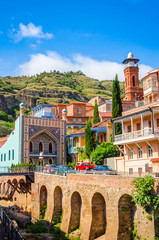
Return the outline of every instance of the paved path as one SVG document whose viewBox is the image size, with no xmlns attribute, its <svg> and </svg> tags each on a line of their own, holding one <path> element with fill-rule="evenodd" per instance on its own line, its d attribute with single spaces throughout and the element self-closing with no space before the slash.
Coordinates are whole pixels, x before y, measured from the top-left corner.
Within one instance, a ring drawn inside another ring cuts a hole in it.
<svg viewBox="0 0 159 240">
<path fill-rule="evenodd" d="M 5 238 L 4 230 L 1 220 L 0 222 L 0 240 L 4 240 L 8 238 Z"/>
</svg>

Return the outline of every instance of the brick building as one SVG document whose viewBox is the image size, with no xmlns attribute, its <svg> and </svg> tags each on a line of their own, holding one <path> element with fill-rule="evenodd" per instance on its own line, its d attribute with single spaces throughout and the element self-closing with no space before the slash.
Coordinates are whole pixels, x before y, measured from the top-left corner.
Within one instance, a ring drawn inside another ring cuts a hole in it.
<svg viewBox="0 0 159 240">
<path fill-rule="evenodd" d="M 129 73 L 132 77 L 132 78 L 125 78 L 127 89 L 126 95 L 127 97 L 127 106 L 129 106 L 129 102 L 134 102 L 134 107 L 131 109 L 124 109 L 122 116 L 115 119 L 113 119 L 113 128 L 116 123 L 121 123 L 122 127 L 122 134 L 116 136 L 113 132 L 114 138 L 114 144 L 118 146 L 123 145 L 123 151 L 119 148 L 124 156 L 115 159 L 116 170 L 124 172 L 127 172 L 131 174 L 135 172 L 142 173 L 147 173 L 151 172 L 155 173 L 159 173 L 159 73 L 159 69 L 155 69 L 147 73 L 146 76 L 142 78 L 143 83 L 143 87 L 142 92 L 138 86 L 138 76 L 134 75 L 137 82 L 133 83 L 133 79 L 134 79 L 131 73 L 134 72 L 129 70 Z M 136 89 L 137 93 L 143 93 L 143 98 L 134 98 L 135 90 Z M 135 64 L 136 59 L 132 58 L 133 64 L 137 75 L 138 69 L 137 71 Z M 124 70 L 125 76 L 127 76 L 126 70 Z M 131 88 L 129 88 L 129 83 L 131 86 Z M 130 57 L 126 60 L 129 61 Z M 128 80 L 131 80 L 130 84 Z M 128 91 L 129 89 L 133 92 Z M 124 104 L 124 98 L 123 101 Z"/>
</svg>

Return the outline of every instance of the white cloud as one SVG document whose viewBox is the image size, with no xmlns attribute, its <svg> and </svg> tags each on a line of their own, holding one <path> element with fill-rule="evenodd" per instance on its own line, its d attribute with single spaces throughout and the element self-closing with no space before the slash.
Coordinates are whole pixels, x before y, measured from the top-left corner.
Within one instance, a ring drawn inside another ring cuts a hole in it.
<svg viewBox="0 0 159 240">
<path fill-rule="evenodd" d="M 53 38 L 53 34 L 51 33 L 44 33 L 43 30 L 42 26 L 36 26 L 32 23 L 27 24 L 29 25 L 23 25 L 25 24 L 21 23 L 19 25 L 19 30 L 17 30 L 14 28 L 13 27 L 10 35 L 11 38 L 15 40 L 15 42 L 19 42 L 20 41 L 24 38 L 28 38 L 45 39 L 51 39 Z"/>
<path fill-rule="evenodd" d="M 48 52 L 46 55 L 42 54 L 35 54 L 30 56 L 30 61 L 26 62 L 19 66 L 19 73 L 22 75 L 32 75 L 43 72 L 44 71 L 48 72 L 51 70 L 56 70 L 62 72 L 72 71 L 76 71 L 81 70 L 84 74 L 88 76 L 96 79 L 103 80 L 114 79 L 116 73 L 118 74 L 120 82 L 124 80 L 123 67 L 123 65 L 116 62 L 105 61 L 101 61 L 95 60 L 89 57 L 83 56 L 79 54 L 74 54 L 71 58 L 67 58 L 60 55 L 55 52 Z M 153 69 L 151 67 L 147 65 L 142 64 L 140 66 L 139 64 L 140 74 L 140 78 L 141 78 L 149 71 Z"/>
</svg>

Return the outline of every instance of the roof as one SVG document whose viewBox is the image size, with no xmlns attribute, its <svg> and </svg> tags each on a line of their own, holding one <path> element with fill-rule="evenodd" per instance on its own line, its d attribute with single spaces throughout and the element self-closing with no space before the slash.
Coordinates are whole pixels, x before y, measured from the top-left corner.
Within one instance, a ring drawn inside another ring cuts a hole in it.
<svg viewBox="0 0 159 240">
<path fill-rule="evenodd" d="M 44 107 L 52 107 L 54 105 L 50 104 L 42 104 L 32 109 L 33 112 L 38 110 Z"/>
<path fill-rule="evenodd" d="M 149 161 L 153 162 L 159 162 L 159 158 L 154 158 Z"/>
<path fill-rule="evenodd" d="M 112 112 L 99 112 L 99 115 L 102 117 L 107 117 L 111 118 L 112 116 Z"/>
<path fill-rule="evenodd" d="M 132 53 L 133 52 L 129 52 L 128 56 L 127 57 L 123 62 L 123 64 L 127 64 L 128 62 L 132 62 L 136 63 L 140 60 L 136 58 L 135 58 Z"/>
<path fill-rule="evenodd" d="M 0 147 L 2 147 L 7 140 L 9 136 L 8 134 L 6 137 L 4 137 L 0 138 Z"/>
<path fill-rule="evenodd" d="M 106 123 L 109 121 L 105 120 L 103 121 L 92 125 L 92 128 L 106 127 Z M 85 128 L 84 127 L 74 132 L 70 133 L 70 135 L 72 135 L 81 134 L 85 132 Z"/>
<path fill-rule="evenodd" d="M 146 77 L 154 73 L 158 73 L 159 72 L 159 68 L 158 68 L 156 69 L 155 69 L 151 71 L 150 71 L 147 73 L 146 74 L 141 80 L 143 81 Z"/>
</svg>

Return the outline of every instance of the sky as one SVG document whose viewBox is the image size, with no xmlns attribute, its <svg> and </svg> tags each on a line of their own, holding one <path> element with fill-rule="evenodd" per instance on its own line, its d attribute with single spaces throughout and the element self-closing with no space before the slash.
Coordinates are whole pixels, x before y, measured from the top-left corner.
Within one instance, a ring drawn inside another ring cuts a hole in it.
<svg viewBox="0 0 159 240">
<path fill-rule="evenodd" d="M 159 1 L 157 0 L 93 0 L 44 0 L 7 0 L 1 1 L 0 8 L 1 12 L 0 17 L 0 76 L 34 75 L 41 72 L 46 71 L 57 70 L 63 72 L 80 70 L 85 74 L 90 77 L 101 80 L 113 79 L 117 72 L 120 82 L 124 80 L 122 61 L 125 59 L 130 51 L 139 59 L 140 79 L 149 71 L 159 67 Z"/>
</svg>

